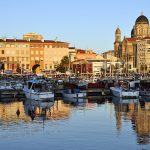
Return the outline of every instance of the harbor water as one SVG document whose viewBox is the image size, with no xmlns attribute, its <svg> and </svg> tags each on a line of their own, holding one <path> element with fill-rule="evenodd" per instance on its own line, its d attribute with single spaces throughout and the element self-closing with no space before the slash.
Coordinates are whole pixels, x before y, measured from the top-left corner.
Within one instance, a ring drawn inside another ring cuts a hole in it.
<svg viewBox="0 0 150 150">
<path fill-rule="evenodd" d="M 55 150 L 122 150 L 130 149 L 129 150 L 150 150 L 150 102 L 142 100 L 143 101 L 135 100 L 122 100 L 114 98 L 107 99 L 103 98 L 89 98 L 83 103 L 74 103 L 67 101 L 61 100 L 57 100 L 53 103 L 46 102 L 43 104 L 37 102 L 25 101 L 18 101 L 6 103 L 0 103 L 0 150 L 32 150 L 34 149 L 39 150 L 44 150 L 48 149 Z M 34 109 L 34 113 L 32 115 L 32 109 Z"/>
</svg>

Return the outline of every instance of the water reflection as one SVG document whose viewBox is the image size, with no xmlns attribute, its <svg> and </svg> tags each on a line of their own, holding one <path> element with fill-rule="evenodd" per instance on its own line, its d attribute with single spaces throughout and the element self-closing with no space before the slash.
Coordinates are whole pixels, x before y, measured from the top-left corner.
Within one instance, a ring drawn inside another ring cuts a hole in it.
<svg viewBox="0 0 150 150">
<path fill-rule="evenodd" d="M 30 119 L 24 112 L 24 107 L 23 102 L 20 102 L 16 101 L 18 102 L 4 103 L 0 103 L 0 119 L 1 125 L 7 125 L 12 123 L 12 122 L 16 123 L 21 121 L 28 122 L 30 121 Z"/>
<path fill-rule="evenodd" d="M 146 144 L 150 143 L 150 102 L 140 101 L 137 99 L 124 99 L 126 100 L 115 98 L 117 97 L 113 97 L 112 102 L 114 103 L 116 115 L 116 127 L 118 131 L 120 131 L 122 124 L 122 118 L 124 122 L 125 121 L 131 121 L 133 130 L 134 130 L 137 135 L 137 143 L 140 144 Z"/>
<path fill-rule="evenodd" d="M 29 116 L 30 116 L 32 120 L 42 118 L 40 119 L 49 120 L 66 119 L 68 118 L 70 113 L 70 109 L 69 105 L 64 103 L 62 100 L 58 100 L 54 102 L 46 102 L 34 101 L 26 100 L 24 105 L 25 113 Z"/>
<path fill-rule="evenodd" d="M 46 120 L 45 125 L 55 122 L 53 128 L 49 125 L 47 130 L 51 131 L 55 130 L 55 126 L 59 121 L 59 123 L 65 121 L 70 124 L 63 124 L 62 129 L 68 129 L 69 135 L 71 130 L 71 134 L 75 134 L 73 130 L 72 131 L 72 126 L 78 125 L 79 129 L 84 129 L 85 135 L 90 130 L 90 136 L 94 137 L 99 135 L 94 135 L 98 132 L 101 132 L 101 129 L 104 129 L 105 133 L 108 130 L 113 133 L 112 137 L 115 139 L 119 138 L 113 134 L 119 135 L 118 134 L 123 136 L 129 134 L 130 130 L 135 132 L 134 136 L 137 138 L 136 143 L 143 145 L 148 145 L 150 142 L 150 102 L 146 100 L 130 99 L 123 100 L 115 97 L 111 98 L 100 98 L 102 97 L 92 98 L 91 97 L 86 100 L 87 101 L 82 103 L 78 102 L 74 102 L 59 100 L 54 101 L 56 102 L 43 102 L 31 101 L 27 100 L 23 102 L 17 102 L 19 101 L 8 103 L 0 103 L 0 121 L 1 131 L 4 132 L 3 129 L 8 130 L 9 126 L 15 127 L 16 123 L 21 123 L 19 127 L 22 128 L 25 123 L 27 127 L 29 123 L 34 124 L 33 127 L 34 128 L 38 126 L 39 120 L 44 122 Z M 105 122 L 101 122 L 101 128 L 99 125 L 100 121 L 97 119 L 101 118 L 98 116 L 104 117 Z M 111 118 L 107 119 L 108 113 L 111 114 Z M 110 121 L 115 126 L 109 126 Z M 108 129 L 107 130 L 105 126 L 108 126 L 112 129 Z M 100 138 L 104 136 L 99 134 Z M 129 126 L 125 126 L 126 122 Z M 100 114 L 101 111 L 105 114 Z M 60 129 L 61 133 L 64 131 Z M 105 136 L 105 138 L 110 138 Z M 117 128 L 117 133 L 116 131 Z"/>
</svg>

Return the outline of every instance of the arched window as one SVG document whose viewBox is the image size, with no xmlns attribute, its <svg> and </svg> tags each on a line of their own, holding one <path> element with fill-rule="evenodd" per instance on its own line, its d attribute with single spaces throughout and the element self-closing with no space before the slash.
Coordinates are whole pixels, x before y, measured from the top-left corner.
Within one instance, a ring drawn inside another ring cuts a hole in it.
<svg viewBox="0 0 150 150">
<path fill-rule="evenodd" d="M 4 54 L 4 50 L 2 50 L 2 54 Z"/>
<path fill-rule="evenodd" d="M 140 34 L 140 30 L 139 28 L 138 34 Z"/>
</svg>

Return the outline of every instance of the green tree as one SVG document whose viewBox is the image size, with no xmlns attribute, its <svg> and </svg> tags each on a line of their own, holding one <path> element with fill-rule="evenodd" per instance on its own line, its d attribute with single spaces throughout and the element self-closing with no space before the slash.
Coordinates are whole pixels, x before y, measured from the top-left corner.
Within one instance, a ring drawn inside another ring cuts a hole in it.
<svg viewBox="0 0 150 150">
<path fill-rule="evenodd" d="M 64 56 L 61 60 L 60 64 L 57 65 L 56 70 L 56 71 L 60 71 L 58 72 L 64 73 L 68 70 L 69 66 L 69 57 L 68 56 Z"/>
</svg>

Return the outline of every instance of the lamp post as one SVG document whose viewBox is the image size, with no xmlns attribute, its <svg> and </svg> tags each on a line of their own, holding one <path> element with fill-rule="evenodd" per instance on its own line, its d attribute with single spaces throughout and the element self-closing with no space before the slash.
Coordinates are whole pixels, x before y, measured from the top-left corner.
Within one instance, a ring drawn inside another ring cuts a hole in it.
<svg viewBox="0 0 150 150">
<path fill-rule="evenodd" d="M 41 58 L 40 63 L 41 69 L 40 69 L 42 73 L 43 67 L 42 66 L 42 62 L 43 60 Z"/>
<path fill-rule="evenodd" d="M 20 64 L 21 76 L 22 74 L 22 62 L 20 60 Z"/>
</svg>

